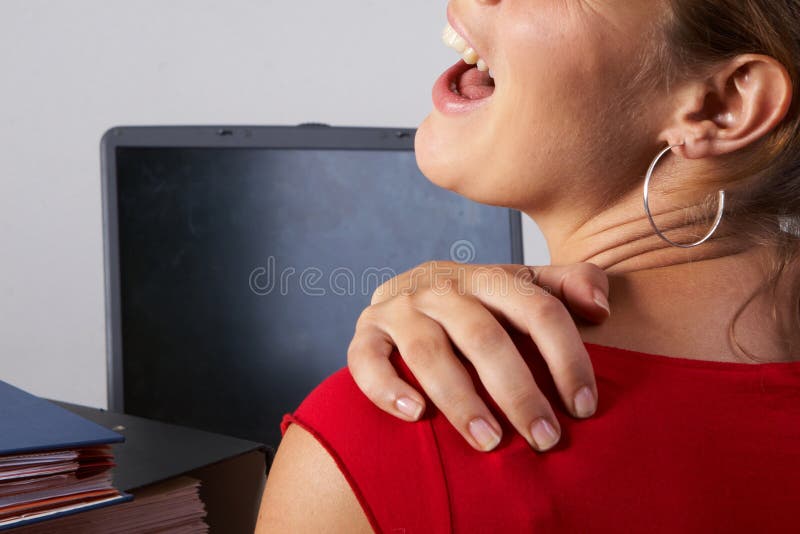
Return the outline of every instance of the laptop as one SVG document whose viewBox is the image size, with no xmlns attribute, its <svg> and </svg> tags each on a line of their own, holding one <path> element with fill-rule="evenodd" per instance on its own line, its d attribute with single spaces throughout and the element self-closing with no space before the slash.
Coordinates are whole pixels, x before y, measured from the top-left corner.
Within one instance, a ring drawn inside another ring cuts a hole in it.
<svg viewBox="0 0 800 534">
<path fill-rule="evenodd" d="M 346 352 L 359 314 L 368 304 L 377 285 L 430 259 L 478 263 L 522 263 L 520 213 L 478 204 L 429 183 L 416 166 L 413 129 L 337 127 L 308 123 L 300 126 L 194 126 L 114 127 L 104 134 L 101 145 L 103 189 L 107 322 L 108 402 L 110 410 L 229 435 L 276 446 L 280 439 L 279 423 L 283 414 L 294 410 L 306 395 L 327 376 L 346 365 Z"/>
</svg>

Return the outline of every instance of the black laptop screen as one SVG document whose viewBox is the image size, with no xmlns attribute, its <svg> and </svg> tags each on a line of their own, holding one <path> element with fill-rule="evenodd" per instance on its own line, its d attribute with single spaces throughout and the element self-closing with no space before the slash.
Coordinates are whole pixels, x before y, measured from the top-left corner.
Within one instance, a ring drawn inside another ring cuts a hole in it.
<svg viewBox="0 0 800 534">
<path fill-rule="evenodd" d="M 346 364 L 346 351 L 358 316 L 379 283 L 426 260 L 437 259 L 492 263 L 512 263 L 512 227 L 509 210 L 478 205 L 433 185 L 418 171 L 412 150 L 333 150 L 234 148 L 116 148 L 116 157 L 121 333 L 124 406 L 127 413 L 223 433 L 276 445 L 280 439 L 279 422 L 325 377 Z"/>
</svg>

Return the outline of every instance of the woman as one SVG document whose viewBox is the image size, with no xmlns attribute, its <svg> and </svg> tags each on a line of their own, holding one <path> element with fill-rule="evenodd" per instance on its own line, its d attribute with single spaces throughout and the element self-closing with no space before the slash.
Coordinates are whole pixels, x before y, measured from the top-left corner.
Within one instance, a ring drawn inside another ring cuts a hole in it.
<svg viewBox="0 0 800 534">
<path fill-rule="evenodd" d="M 431 181 L 478 201 L 517 208 L 533 217 L 545 235 L 554 265 L 590 261 L 608 273 L 614 313 L 601 325 L 577 325 L 597 376 L 597 388 L 556 403 L 556 384 L 545 379 L 545 349 L 494 328 L 486 313 L 517 329 L 551 318 L 558 306 L 543 305 L 532 319 L 519 310 L 509 317 L 483 298 L 466 307 L 461 273 L 446 275 L 445 292 L 424 287 L 378 297 L 360 320 L 354 340 L 378 355 L 387 345 L 387 309 L 406 327 L 423 314 L 433 320 L 415 322 L 431 341 L 397 346 L 406 360 L 444 351 L 443 332 L 470 361 L 495 346 L 501 362 L 524 360 L 524 378 L 505 386 L 485 384 L 486 366 L 468 370 L 483 400 L 496 409 L 494 397 L 523 398 L 534 375 L 547 402 L 533 398 L 542 411 L 536 421 L 480 419 L 467 429 L 480 436 L 471 448 L 432 405 L 417 423 L 406 424 L 370 405 L 345 370 L 325 381 L 284 424 L 285 433 L 266 487 L 259 526 L 262 531 L 433 532 L 786 531 L 796 529 L 795 509 L 800 498 L 800 362 L 796 361 L 798 336 L 797 221 L 800 214 L 800 78 L 800 2 L 796 0 L 672 0 L 648 1 L 450 0 L 448 40 L 480 68 L 457 64 L 436 83 L 435 109 L 418 129 L 416 147 L 419 166 Z M 437 380 L 420 385 L 396 352 L 390 357 L 403 381 L 436 393 Z M 478 345 L 461 343 L 473 329 L 480 332 Z M 601 397 L 595 416 L 579 422 L 572 415 L 588 415 Z M 470 399 L 462 388 L 448 394 Z"/>
</svg>

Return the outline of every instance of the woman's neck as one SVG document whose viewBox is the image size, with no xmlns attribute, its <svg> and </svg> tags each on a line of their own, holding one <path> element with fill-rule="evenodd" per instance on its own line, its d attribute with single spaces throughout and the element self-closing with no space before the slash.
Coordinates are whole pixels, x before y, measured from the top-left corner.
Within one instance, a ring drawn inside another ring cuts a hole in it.
<svg viewBox="0 0 800 534">
<path fill-rule="evenodd" d="M 709 241 L 697 247 L 683 248 L 672 246 L 657 235 L 643 209 L 641 193 L 636 190 L 620 201 L 613 207 L 602 211 L 552 210 L 550 216 L 533 216 L 542 230 L 547 241 L 552 263 L 561 265 L 582 262 L 594 263 L 610 274 L 622 274 L 696 263 L 736 255 L 748 248 L 739 236 L 727 234 L 724 222 Z M 711 222 L 692 223 L 690 210 L 697 207 L 689 205 L 686 209 L 652 210 L 660 230 L 676 243 L 692 243 L 703 237 L 711 227 Z"/>
<path fill-rule="evenodd" d="M 687 249 L 671 246 L 655 234 L 641 206 L 641 199 L 632 199 L 589 219 L 581 219 L 580 215 L 544 220 L 540 226 L 547 240 L 553 264 L 590 262 L 605 270 L 609 276 L 612 316 L 602 325 L 579 325 L 584 341 L 651 353 L 707 360 L 751 362 L 729 337 L 729 329 L 737 313 L 764 282 L 772 251 L 764 247 L 747 247 L 739 236 L 725 234 L 724 222 L 714 237 L 702 245 Z M 771 292 L 762 292 L 744 310 L 734 330 L 739 347 L 761 361 L 784 361 L 798 356 L 798 341 L 785 338 L 774 317 L 785 318 L 796 312 L 796 303 L 789 301 L 790 291 L 777 292 L 780 301 L 773 300 Z M 709 230 L 709 224 L 684 226 L 685 212 L 678 210 L 655 216 L 667 228 L 680 227 L 680 231 L 668 231 L 669 238 L 680 243 L 695 242 Z M 642 216 L 630 217 L 632 212 Z"/>
<path fill-rule="evenodd" d="M 794 312 L 786 300 L 774 299 L 769 291 L 758 292 L 764 278 L 762 250 L 752 249 L 742 253 L 709 260 L 653 269 L 609 275 L 612 314 L 603 325 L 581 325 L 579 329 L 585 341 L 646 352 L 693 359 L 752 363 L 793 360 L 798 356 L 797 340 L 787 339 L 777 322 Z M 735 319 L 735 341 L 731 339 L 729 330 Z M 753 293 L 758 296 L 747 304 Z M 778 296 L 790 293 L 778 291 Z M 738 310 L 743 310 L 740 316 L 736 318 Z M 754 357 L 749 359 L 741 351 Z"/>
</svg>

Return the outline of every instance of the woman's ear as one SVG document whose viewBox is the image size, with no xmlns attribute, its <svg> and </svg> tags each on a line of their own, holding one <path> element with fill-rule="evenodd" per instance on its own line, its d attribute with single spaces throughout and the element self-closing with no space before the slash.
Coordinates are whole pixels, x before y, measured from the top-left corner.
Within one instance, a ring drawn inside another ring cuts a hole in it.
<svg viewBox="0 0 800 534">
<path fill-rule="evenodd" d="M 791 105 L 793 90 L 792 81 L 785 67 L 775 59 L 765 55 L 745 54 L 736 57 L 717 67 L 708 78 L 687 84 L 675 93 L 677 108 L 669 126 L 661 134 L 671 145 L 685 144 L 679 150 L 685 158 L 696 159 L 727 154 L 743 149 L 762 138 L 775 128 L 785 117 Z"/>
</svg>

